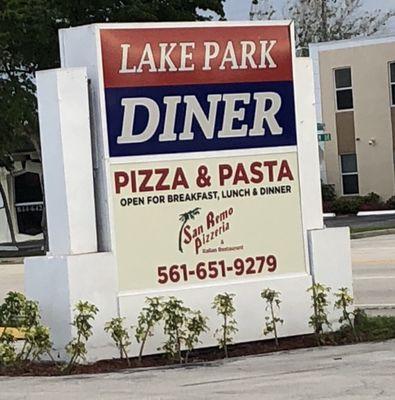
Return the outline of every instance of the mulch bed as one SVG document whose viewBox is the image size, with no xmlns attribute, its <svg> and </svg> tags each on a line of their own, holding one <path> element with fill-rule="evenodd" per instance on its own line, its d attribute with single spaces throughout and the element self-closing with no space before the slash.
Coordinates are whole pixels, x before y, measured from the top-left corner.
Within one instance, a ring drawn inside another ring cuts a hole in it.
<svg viewBox="0 0 395 400">
<path fill-rule="evenodd" d="M 317 346 L 316 340 L 314 335 L 303 335 L 279 339 L 279 347 L 276 349 L 274 340 L 266 340 L 243 343 L 228 346 L 229 358 L 235 357 L 264 354 L 267 353 L 313 347 Z M 160 354 L 154 355 L 144 356 L 140 365 L 137 358 L 130 358 L 131 367 L 127 366 L 126 360 L 115 359 L 103 360 L 91 364 L 83 365 L 78 365 L 72 370 L 72 374 L 93 374 L 113 372 L 128 369 L 132 369 L 152 367 L 173 366 L 180 365 Z M 34 363 L 26 362 L 4 369 L 0 369 L 0 376 L 58 376 L 66 374 L 60 370 L 58 366 L 51 362 L 46 362 Z M 181 364 L 191 366 L 217 360 L 224 359 L 224 352 L 215 347 L 210 348 L 198 349 L 190 353 L 188 364 Z"/>
</svg>

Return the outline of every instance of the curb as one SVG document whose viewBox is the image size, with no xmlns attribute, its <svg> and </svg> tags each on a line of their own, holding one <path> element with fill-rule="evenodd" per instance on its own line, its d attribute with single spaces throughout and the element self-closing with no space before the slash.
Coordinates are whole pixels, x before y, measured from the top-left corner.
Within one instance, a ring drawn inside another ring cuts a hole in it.
<svg viewBox="0 0 395 400">
<path fill-rule="evenodd" d="M 378 236 L 388 235 L 395 234 L 395 228 L 387 228 L 389 229 L 384 229 L 368 231 L 364 232 L 354 233 L 351 234 L 351 239 L 357 239 L 373 237 Z"/>
<path fill-rule="evenodd" d="M 378 210 L 374 211 L 361 211 L 357 213 L 357 216 L 378 216 L 393 215 L 395 214 L 395 210 Z"/>
<path fill-rule="evenodd" d="M 355 304 L 355 307 L 358 308 L 365 310 L 394 310 L 395 308 L 395 304 Z"/>
</svg>

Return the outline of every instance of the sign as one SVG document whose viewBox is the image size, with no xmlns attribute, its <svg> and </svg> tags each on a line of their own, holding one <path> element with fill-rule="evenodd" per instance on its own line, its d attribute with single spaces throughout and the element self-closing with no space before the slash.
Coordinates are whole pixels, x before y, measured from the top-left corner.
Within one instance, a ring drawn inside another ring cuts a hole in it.
<svg viewBox="0 0 395 400">
<path fill-rule="evenodd" d="M 296 138 L 291 44 L 289 25 L 273 26 L 242 26 L 238 27 L 134 29 L 101 29 L 101 42 L 109 150 L 109 156 L 114 157 L 153 154 L 177 153 L 286 146 L 296 145 Z"/>
<path fill-rule="evenodd" d="M 157 162 L 153 163 L 117 164 L 112 166 L 118 263 L 120 268 L 120 291 L 173 287 L 178 285 L 216 282 L 226 280 L 253 279 L 305 271 L 296 152 L 272 155 L 256 155 L 252 156 Z"/>
<path fill-rule="evenodd" d="M 331 134 L 327 133 L 323 133 L 325 134 L 318 134 L 318 141 L 321 142 L 331 141 Z"/>
<path fill-rule="evenodd" d="M 224 281 L 250 280 L 305 271 L 305 265 L 298 171 L 291 36 L 289 25 L 246 26 L 180 27 L 101 29 L 100 33 L 114 224 L 120 291 L 125 292 L 167 288 Z M 150 156 L 149 161 L 145 161 L 135 156 Z"/>
</svg>

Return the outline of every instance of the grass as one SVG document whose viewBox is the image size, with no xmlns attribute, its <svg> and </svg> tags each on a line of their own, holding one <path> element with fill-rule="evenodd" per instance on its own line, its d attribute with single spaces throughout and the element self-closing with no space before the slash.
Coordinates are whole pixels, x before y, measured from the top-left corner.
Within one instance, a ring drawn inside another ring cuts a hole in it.
<svg viewBox="0 0 395 400">
<path fill-rule="evenodd" d="M 359 342 L 382 341 L 395 338 L 395 316 L 367 316 L 365 312 L 360 310 L 355 319 L 355 327 Z M 338 331 L 330 333 L 328 336 L 332 344 L 348 344 L 356 341 L 351 328 L 347 325 L 343 325 Z"/>
<path fill-rule="evenodd" d="M 356 327 L 362 338 L 367 341 L 378 341 L 391 339 L 395 337 L 395 317 L 391 316 L 380 316 L 370 317 L 365 315 L 367 314 L 363 314 L 356 320 Z"/>
</svg>

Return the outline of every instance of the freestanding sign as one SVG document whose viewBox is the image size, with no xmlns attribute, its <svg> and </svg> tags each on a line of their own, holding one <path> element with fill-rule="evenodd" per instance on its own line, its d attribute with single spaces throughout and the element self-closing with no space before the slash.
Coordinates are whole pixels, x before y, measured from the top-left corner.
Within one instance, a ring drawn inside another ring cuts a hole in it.
<svg viewBox="0 0 395 400">
<path fill-rule="evenodd" d="M 281 22 L 251 23 L 115 24 L 95 25 L 63 30 L 60 35 L 62 70 L 38 74 L 40 120 L 44 154 L 52 163 L 45 162 L 51 257 L 27 261 L 27 293 L 53 308 L 50 292 L 43 294 L 38 289 L 52 265 L 57 265 L 58 276 L 51 270 L 51 282 L 67 288 L 61 308 L 71 317 L 71 304 L 80 297 L 95 302 L 102 311 L 96 324 L 98 332 L 105 321 L 119 314 L 133 324 L 146 296 L 176 296 L 209 316 L 212 330 L 220 323 L 211 309 L 211 302 L 216 293 L 235 292 L 239 332 L 235 341 L 261 340 L 264 314 L 259 294 L 266 287 L 282 291 L 282 317 L 289 322 L 281 328 L 280 336 L 311 332 L 307 322 L 311 307 L 306 289 L 312 284 L 312 275 L 328 285 L 349 286 L 350 274 L 336 271 L 349 263 L 347 231 L 324 230 L 319 189 L 319 168 L 311 68 L 309 61 L 294 58 L 292 23 Z M 73 165 L 72 154 L 91 162 L 89 134 L 85 118 L 77 113 L 81 106 L 87 107 L 86 78 L 91 82 L 90 104 L 93 147 L 93 168 Z M 96 333 L 97 357 L 103 357 L 108 340 Z M 163 339 L 159 331 L 148 346 L 148 351 L 154 352 Z M 59 333 L 61 325 L 50 309 L 48 321 Z M 56 142 L 51 115 L 55 115 L 61 128 Z M 58 226 L 62 211 L 67 222 L 64 236 Z M 326 252 L 337 259 L 330 275 Z M 215 344 L 211 332 L 203 338 L 203 346 Z M 69 335 L 59 334 L 56 343 L 60 346 Z M 62 179 L 54 180 L 54 165 L 58 167 Z M 78 148 L 73 147 L 80 136 L 85 139 Z M 58 157 L 50 152 L 60 143 Z M 93 192 L 92 175 L 96 178 Z"/>
<path fill-rule="evenodd" d="M 290 25 L 279 26 L 170 28 L 148 31 L 144 29 L 104 29 L 100 31 L 109 154 L 111 167 L 115 238 L 121 291 L 167 288 L 183 285 L 261 278 L 265 276 L 306 271 L 305 264 L 296 151 L 296 132 L 291 35 Z M 134 156 L 159 155 L 183 153 L 182 160 L 136 162 Z M 141 227 L 134 234 L 130 233 L 133 226 Z M 223 150 L 238 150 L 230 156 Z M 280 149 L 281 153 L 271 154 L 272 149 Z"/>
</svg>

